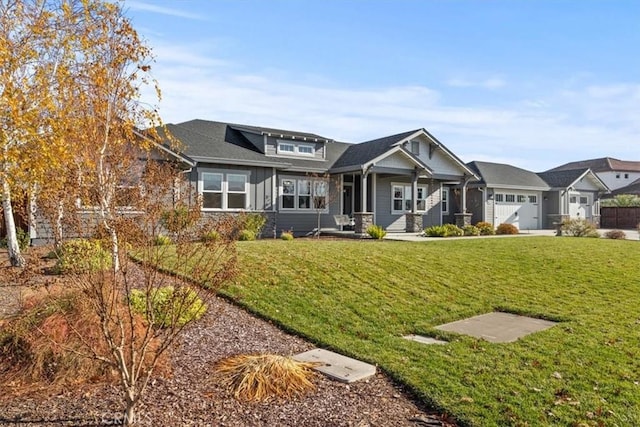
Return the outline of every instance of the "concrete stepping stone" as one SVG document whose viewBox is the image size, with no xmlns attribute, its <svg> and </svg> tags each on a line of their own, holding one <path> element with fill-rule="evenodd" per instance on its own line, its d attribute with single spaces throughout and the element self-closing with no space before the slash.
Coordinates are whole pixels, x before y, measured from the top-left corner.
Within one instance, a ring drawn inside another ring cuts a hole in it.
<svg viewBox="0 0 640 427">
<path fill-rule="evenodd" d="M 373 376 L 376 372 L 375 366 L 323 349 L 315 349 L 298 354 L 292 357 L 295 361 L 321 363 L 314 369 L 335 380 L 346 383 L 350 383 Z"/>
<path fill-rule="evenodd" d="M 529 334 L 547 329 L 557 324 L 556 322 L 501 312 L 493 312 L 438 326 L 435 329 L 473 336 L 494 343 L 500 343 L 513 342 L 520 338 Z"/>
<path fill-rule="evenodd" d="M 407 335 L 402 337 L 405 339 L 415 341 L 422 344 L 433 345 L 441 345 L 448 344 L 448 342 L 429 337 L 418 335 L 410 334 L 412 335 Z"/>
</svg>

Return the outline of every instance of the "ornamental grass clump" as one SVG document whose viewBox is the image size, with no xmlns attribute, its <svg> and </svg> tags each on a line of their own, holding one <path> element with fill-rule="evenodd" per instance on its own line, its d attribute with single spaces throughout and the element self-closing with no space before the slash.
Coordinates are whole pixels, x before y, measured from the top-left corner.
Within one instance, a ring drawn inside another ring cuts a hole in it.
<svg viewBox="0 0 640 427">
<path fill-rule="evenodd" d="M 230 389 L 236 399 L 246 401 L 264 401 L 274 398 L 291 398 L 300 397 L 316 388 L 312 381 L 316 374 L 311 370 L 317 364 L 313 363 L 295 361 L 290 357 L 268 354 L 260 354 L 256 355 L 238 355 L 220 360 L 215 364 L 214 369 L 222 385 Z"/>
<path fill-rule="evenodd" d="M 370 225 L 367 229 L 366 231 L 369 236 L 373 238 L 378 240 L 382 239 L 386 236 L 387 232 L 381 226 L 377 225 Z"/>
<path fill-rule="evenodd" d="M 281 234 L 280 238 L 283 240 L 288 241 L 294 240 L 294 237 L 293 232 L 289 231 L 283 231 Z"/>
</svg>

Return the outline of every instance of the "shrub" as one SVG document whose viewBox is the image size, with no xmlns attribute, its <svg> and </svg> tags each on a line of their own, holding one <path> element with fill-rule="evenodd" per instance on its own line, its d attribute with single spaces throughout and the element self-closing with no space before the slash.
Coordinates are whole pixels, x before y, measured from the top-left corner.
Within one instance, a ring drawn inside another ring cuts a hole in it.
<svg viewBox="0 0 640 427">
<path fill-rule="evenodd" d="M 195 213 L 186 206 L 180 205 L 172 209 L 163 212 L 161 218 L 161 224 L 169 232 L 177 234 L 185 230 L 193 225 L 197 219 Z"/>
<path fill-rule="evenodd" d="M 253 238 L 248 240 L 254 240 L 261 234 L 262 230 L 266 223 L 267 218 L 263 214 L 257 213 L 248 213 L 250 214 L 242 213 L 239 219 L 239 226 L 242 234 L 242 230 L 247 230 L 253 233 Z"/>
<path fill-rule="evenodd" d="M 604 235 L 605 238 L 609 239 L 613 239 L 622 240 L 626 239 L 626 234 L 621 230 L 608 230 Z"/>
<path fill-rule="evenodd" d="M 564 235 L 575 237 L 600 237 L 596 227 L 594 224 L 584 219 L 567 219 L 562 222 L 561 228 Z"/>
<path fill-rule="evenodd" d="M 290 231 L 283 231 L 281 234 L 281 239 L 284 240 L 289 241 L 294 239 L 294 236 L 292 232 Z"/>
<path fill-rule="evenodd" d="M 463 228 L 463 232 L 464 236 L 479 236 L 480 234 L 480 230 L 478 227 L 471 225 L 467 225 Z"/>
<path fill-rule="evenodd" d="M 158 234 L 154 239 L 154 245 L 157 246 L 164 246 L 171 245 L 172 241 L 170 237 L 162 234 Z"/>
<path fill-rule="evenodd" d="M 99 240 L 77 239 L 72 239 L 64 242 L 58 252 L 58 260 L 54 268 L 57 273 L 81 273 L 98 271 L 110 268 L 112 265 L 111 253 L 103 248 Z"/>
<path fill-rule="evenodd" d="M 150 290 L 148 294 L 144 291 L 136 289 L 132 290 L 129 297 L 129 302 L 133 311 L 145 317 L 148 321 L 153 323 L 162 327 L 179 326 L 183 326 L 189 322 L 197 320 L 203 316 L 206 311 L 207 306 L 193 289 L 187 288 L 180 288 L 176 290 L 171 286 L 165 286 L 159 288 Z M 148 296 L 151 296 L 151 304 L 147 302 Z"/>
<path fill-rule="evenodd" d="M 207 232 L 206 232 L 202 235 L 201 240 L 203 242 L 212 242 L 220 240 L 221 236 L 219 232 L 216 230 L 211 230 Z"/>
<path fill-rule="evenodd" d="M 274 397 L 281 397 L 292 398 L 302 395 L 315 388 L 311 380 L 316 374 L 310 369 L 317 364 L 306 362 L 298 362 L 289 357 L 275 355 L 263 354 L 261 355 L 240 355 L 227 358 L 217 362 L 214 368 L 222 385 L 231 389 L 237 399 L 251 401 L 264 401 Z"/>
<path fill-rule="evenodd" d="M 256 240 L 256 234 L 253 230 L 244 229 L 240 231 L 238 236 L 238 240 L 243 241 L 251 241 Z"/>
<path fill-rule="evenodd" d="M 428 227 L 424 229 L 424 232 L 426 236 L 431 237 L 444 237 L 446 233 L 446 229 L 441 225 L 437 225 L 429 227 Z"/>
<path fill-rule="evenodd" d="M 20 227 L 16 227 L 16 232 L 19 249 L 23 251 L 29 247 L 30 243 L 30 238 L 29 233 Z M 8 244 L 7 243 L 7 238 L 5 237 L 0 240 L 0 247 L 6 248 Z"/>
<path fill-rule="evenodd" d="M 492 224 L 484 221 L 479 221 L 481 222 L 476 223 L 475 227 L 479 229 L 480 235 L 493 235 L 495 234 L 495 230 Z"/>
<path fill-rule="evenodd" d="M 445 232 L 445 237 L 448 237 L 463 236 L 464 233 L 462 229 L 454 224 L 444 224 Z"/>
<path fill-rule="evenodd" d="M 437 225 L 429 227 L 424 230 L 425 234 L 429 237 L 447 237 L 462 236 L 464 232 L 462 229 L 453 224 L 445 224 L 443 225 Z"/>
<path fill-rule="evenodd" d="M 366 231 L 369 236 L 373 238 L 378 240 L 382 239 L 386 236 L 387 232 L 387 231 L 382 228 L 381 226 L 375 225 L 370 225 L 367 229 Z"/>
<path fill-rule="evenodd" d="M 498 225 L 496 229 L 496 234 L 501 235 L 512 235 L 520 233 L 518 229 L 515 225 L 506 223 L 503 223 Z"/>
</svg>

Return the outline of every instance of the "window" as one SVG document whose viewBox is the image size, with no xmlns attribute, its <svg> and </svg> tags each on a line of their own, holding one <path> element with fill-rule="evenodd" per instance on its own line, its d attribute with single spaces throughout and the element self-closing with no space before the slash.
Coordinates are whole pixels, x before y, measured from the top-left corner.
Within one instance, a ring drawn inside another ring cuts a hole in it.
<svg viewBox="0 0 640 427">
<path fill-rule="evenodd" d="M 495 201 L 498 202 L 504 202 L 504 194 L 498 193 L 496 193 L 495 196 Z"/>
<path fill-rule="evenodd" d="M 629 179 L 629 174 L 627 173 L 624 174 L 624 179 Z"/>
<path fill-rule="evenodd" d="M 520 203 L 526 203 L 527 198 L 526 197 L 525 195 L 517 195 L 517 202 Z"/>
<path fill-rule="evenodd" d="M 281 178 L 281 194 L 282 198 L 281 205 L 281 209 L 286 210 L 312 210 L 319 209 L 323 210 L 327 209 L 328 185 L 328 181 L 323 179 L 315 179 L 305 178 L 303 179 Z"/>
<path fill-rule="evenodd" d="M 395 213 L 410 212 L 412 208 L 412 184 L 392 184 L 392 212 Z M 417 191 L 417 211 L 426 211 L 427 186 L 418 186 Z"/>
<path fill-rule="evenodd" d="M 314 147 L 310 145 L 298 145 L 297 148 L 298 153 L 302 155 L 309 155 L 313 156 L 315 151 Z"/>
<path fill-rule="evenodd" d="M 620 173 L 616 173 L 615 177 L 616 179 L 620 179 L 621 176 Z"/>
<path fill-rule="evenodd" d="M 203 209 L 246 209 L 248 197 L 248 175 L 243 173 L 224 173 L 218 172 L 214 173 L 206 172 L 201 173 L 202 189 Z"/>
<path fill-rule="evenodd" d="M 420 153 L 420 142 L 418 141 L 411 141 L 411 152 L 416 155 L 419 155 Z"/>
<path fill-rule="evenodd" d="M 534 204 L 538 203 L 537 202 L 537 195 L 529 195 L 528 197 L 529 203 Z"/>
<path fill-rule="evenodd" d="M 315 154 L 315 146 L 311 144 L 307 144 L 297 143 L 286 141 L 278 141 L 277 149 L 277 153 L 279 154 L 291 156 L 292 155 L 309 156 L 313 157 Z"/>
<path fill-rule="evenodd" d="M 288 143 L 280 142 L 279 144 L 278 142 L 278 147 L 277 151 L 278 153 L 293 154 L 295 153 L 295 145 L 290 143 Z"/>
<path fill-rule="evenodd" d="M 505 194 L 505 202 L 510 203 L 514 203 L 515 201 L 515 195 L 513 194 Z"/>
<path fill-rule="evenodd" d="M 570 203 L 573 204 L 577 203 L 577 199 L 576 196 L 571 196 L 569 200 Z"/>
<path fill-rule="evenodd" d="M 448 204 L 449 194 L 449 189 L 448 187 L 444 187 L 442 188 L 441 201 L 441 209 L 443 214 L 448 214 L 449 212 Z"/>
<path fill-rule="evenodd" d="M 588 197 L 584 196 L 582 196 L 578 199 L 580 200 L 580 204 L 584 205 L 588 204 Z"/>
</svg>

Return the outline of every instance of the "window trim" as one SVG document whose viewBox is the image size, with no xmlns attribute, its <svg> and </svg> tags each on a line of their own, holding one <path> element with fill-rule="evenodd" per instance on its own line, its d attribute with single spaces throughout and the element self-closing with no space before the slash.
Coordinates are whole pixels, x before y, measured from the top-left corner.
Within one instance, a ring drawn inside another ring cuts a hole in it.
<svg viewBox="0 0 640 427">
<path fill-rule="evenodd" d="M 412 195 L 412 183 L 392 182 L 390 186 L 391 196 L 391 207 L 390 205 L 392 215 L 399 215 L 412 212 L 410 207 L 409 209 L 397 210 L 395 209 L 394 202 L 399 199 L 395 197 L 395 187 L 402 187 L 403 191 L 402 206 L 406 207 L 408 201 L 412 203 L 412 198 L 407 198 L 407 194 Z M 422 213 L 427 212 L 427 204 L 426 202 L 428 198 L 428 184 L 418 184 L 418 193 L 422 188 L 423 192 L 423 198 L 420 200 L 424 201 L 424 209 L 417 208 L 416 211 L 418 213 Z M 417 205 L 419 206 L 419 200 Z"/>
<path fill-rule="evenodd" d="M 442 187 L 441 196 L 441 213 L 445 215 L 449 214 L 449 207 L 450 191 L 449 187 L 444 186 Z"/>
<path fill-rule="evenodd" d="M 278 209 L 283 212 L 314 213 L 318 212 L 325 213 L 329 213 L 330 189 L 330 184 L 329 179 L 325 178 L 304 176 L 280 176 L 278 183 Z M 293 181 L 293 194 L 284 194 L 283 181 Z M 294 202 L 292 207 L 284 207 L 284 196 L 293 197 Z M 300 193 L 301 182 L 309 182 L 309 193 Z M 309 207 L 300 208 L 300 197 L 308 197 L 309 203 Z M 318 182 L 324 182 L 325 195 L 316 194 L 316 190 L 323 187 L 318 186 Z M 316 208 L 316 202 L 320 197 L 324 198 L 324 208 Z"/>
<path fill-rule="evenodd" d="M 236 170 L 205 169 L 198 171 L 198 192 L 203 199 L 203 203 L 201 209 L 203 211 L 241 211 L 249 209 L 250 191 L 250 171 Z M 221 187 L 220 191 L 214 190 L 204 190 L 204 179 L 205 175 L 221 175 Z M 204 193 L 221 194 L 221 207 L 205 207 L 204 204 Z M 229 176 L 244 176 L 244 191 L 236 190 L 229 190 Z M 229 208 L 229 194 L 245 194 L 245 200 L 244 207 Z"/>
<path fill-rule="evenodd" d="M 315 158 L 317 150 L 315 144 L 305 143 L 300 143 L 292 141 L 286 140 L 277 140 L 276 154 L 283 156 L 306 157 Z M 283 150 L 284 146 L 293 148 L 291 150 Z M 310 152 L 301 151 L 301 148 L 309 149 Z"/>
</svg>

